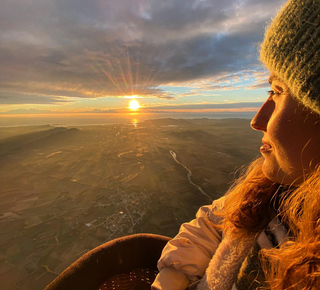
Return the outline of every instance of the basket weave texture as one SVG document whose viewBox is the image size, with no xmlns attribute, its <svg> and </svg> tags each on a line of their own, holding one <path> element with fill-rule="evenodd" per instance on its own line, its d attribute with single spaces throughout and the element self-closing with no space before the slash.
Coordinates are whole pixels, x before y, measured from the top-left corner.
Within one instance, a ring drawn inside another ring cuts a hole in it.
<svg viewBox="0 0 320 290">
<path fill-rule="evenodd" d="M 135 269 L 125 274 L 119 274 L 112 277 L 105 281 L 98 289 L 99 290 L 151 290 L 151 285 L 155 278 L 158 272 L 154 270 L 151 270 L 147 268 L 141 269 Z"/>
<path fill-rule="evenodd" d="M 146 289 L 150 290 L 150 287 L 157 273 L 157 262 L 165 245 L 171 238 L 152 234 L 135 234 L 113 240 L 102 245 L 88 252 L 72 264 L 44 289 L 47 290 L 69 290 L 73 289 L 80 290 L 89 290 L 106 289 L 123 289 L 128 290 L 133 289 L 142 290 Z"/>
</svg>

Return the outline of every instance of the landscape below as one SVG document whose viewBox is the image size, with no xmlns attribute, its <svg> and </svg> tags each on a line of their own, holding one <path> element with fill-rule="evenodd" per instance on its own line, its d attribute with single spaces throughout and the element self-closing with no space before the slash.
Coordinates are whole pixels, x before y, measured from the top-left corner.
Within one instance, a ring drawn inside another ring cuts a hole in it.
<svg viewBox="0 0 320 290">
<path fill-rule="evenodd" d="M 174 236 L 178 231 L 181 224 L 194 218 L 197 209 L 224 194 L 240 168 L 257 157 L 261 143 L 261 135 L 250 128 L 248 119 L 160 119 L 131 124 L 62 127 L 46 126 L 0 127 L 0 289 L 42 289 L 75 260 L 88 251 L 105 242 L 125 235 L 142 232 Z"/>
</svg>

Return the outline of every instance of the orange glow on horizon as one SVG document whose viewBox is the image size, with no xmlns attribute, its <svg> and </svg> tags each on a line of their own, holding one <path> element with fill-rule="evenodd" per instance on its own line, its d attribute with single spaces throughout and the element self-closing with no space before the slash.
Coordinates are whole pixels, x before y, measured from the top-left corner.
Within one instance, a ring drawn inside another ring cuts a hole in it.
<svg viewBox="0 0 320 290">
<path fill-rule="evenodd" d="M 138 114 L 149 114 L 165 112 L 166 113 L 204 113 L 227 112 L 257 112 L 259 109 L 259 107 L 230 108 L 220 108 L 198 109 L 185 109 L 187 108 L 179 109 L 180 108 L 174 109 L 173 108 L 167 109 L 163 108 L 159 109 L 156 107 L 150 107 L 146 108 L 142 111 L 137 109 L 133 109 L 130 104 L 134 100 L 132 100 L 127 108 L 119 109 L 115 109 L 111 112 L 99 112 L 91 111 L 93 112 L 85 111 L 54 111 L 46 113 L 11 113 L 7 112 L 1 113 L 0 111 L 0 118 L 17 118 L 15 117 L 24 118 L 34 118 L 53 117 L 57 117 L 57 118 L 62 116 L 67 118 L 71 118 L 75 116 L 107 116 L 111 114 Z M 138 102 L 140 108 L 142 107 Z"/>
</svg>

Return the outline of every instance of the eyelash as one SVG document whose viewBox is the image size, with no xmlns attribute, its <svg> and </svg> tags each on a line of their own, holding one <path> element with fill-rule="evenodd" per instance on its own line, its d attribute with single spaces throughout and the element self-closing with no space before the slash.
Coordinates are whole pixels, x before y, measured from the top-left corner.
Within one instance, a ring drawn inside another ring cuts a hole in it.
<svg viewBox="0 0 320 290">
<path fill-rule="evenodd" d="M 282 93 L 274 90 L 270 90 L 268 91 L 267 92 L 270 98 L 271 97 L 275 95 L 279 95 Z"/>
</svg>

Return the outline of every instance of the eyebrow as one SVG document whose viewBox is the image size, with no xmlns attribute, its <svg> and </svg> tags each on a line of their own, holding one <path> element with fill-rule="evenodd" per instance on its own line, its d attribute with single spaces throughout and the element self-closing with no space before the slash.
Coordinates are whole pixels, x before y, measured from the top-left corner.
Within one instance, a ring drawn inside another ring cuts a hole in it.
<svg viewBox="0 0 320 290">
<path fill-rule="evenodd" d="M 277 79 L 275 75 L 271 75 L 268 80 L 269 84 L 272 84 L 273 80 L 276 79 Z"/>
</svg>

